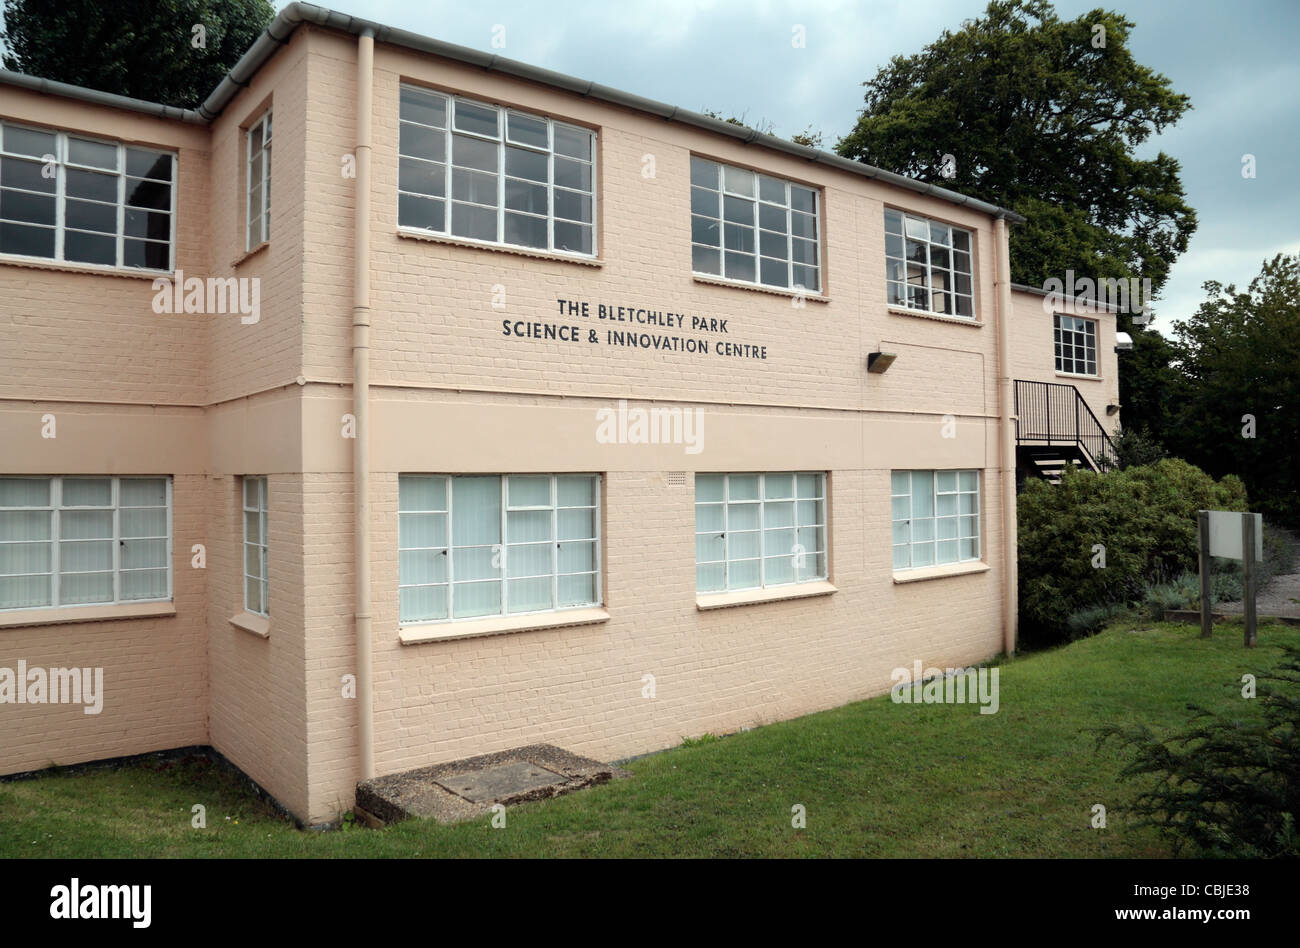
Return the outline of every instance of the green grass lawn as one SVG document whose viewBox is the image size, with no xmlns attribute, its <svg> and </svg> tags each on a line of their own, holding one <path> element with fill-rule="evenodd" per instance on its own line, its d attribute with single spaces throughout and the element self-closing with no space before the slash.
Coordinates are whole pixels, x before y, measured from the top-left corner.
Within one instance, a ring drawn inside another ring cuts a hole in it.
<svg viewBox="0 0 1300 948">
<path fill-rule="evenodd" d="M 152 763 L 0 783 L 0 856 L 71 857 L 697 856 L 1078 857 L 1169 856 L 1171 848 L 1150 829 L 1133 826 L 1125 807 L 1137 788 L 1116 781 L 1121 762 L 1113 743 L 1096 752 L 1092 729 L 1106 723 L 1143 722 L 1157 731 L 1179 729 L 1188 718 L 1187 702 L 1252 713 L 1239 694 L 1241 675 L 1271 668 L 1279 659 L 1278 643 L 1300 644 L 1300 629 L 1265 624 L 1254 652 L 1243 649 L 1240 625 L 1222 624 L 1206 643 L 1195 626 L 1130 622 L 1058 650 L 1018 658 L 1000 667 L 1000 712 L 981 716 L 976 705 L 905 705 L 885 696 L 716 740 L 700 742 L 631 762 L 632 778 L 546 802 L 510 808 L 505 829 L 492 829 L 487 818 L 453 826 L 413 820 L 377 832 L 356 827 L 323 834 L 296 830 L 219 767 L 200 761 Z M 1089 828 L 1091 806 L 1106 805 L 1108 828 Z M 206 805 L 207 829 L 191 829 L 191 806 Z M 791 828 L 791 807 L 806 807 L 807 829 Z"/>
</svg>

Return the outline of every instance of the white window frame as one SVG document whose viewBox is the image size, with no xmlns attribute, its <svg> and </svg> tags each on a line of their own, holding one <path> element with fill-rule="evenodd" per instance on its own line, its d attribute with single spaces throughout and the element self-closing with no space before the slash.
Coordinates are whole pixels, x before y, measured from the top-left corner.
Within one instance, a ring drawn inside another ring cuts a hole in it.
<svg viewBox="0 0 1300 948">
<path fill-rule="evenodd" d="M 891 470 L 891 561 L 895 572 L 981 561 L 982 555 L 982 473 L 976 469 L 939 469 L 935 470 Z M 931 474 L 930 516 L 922 518 L 915 517 L 911 508 L 913 493 L 912 477 L 917 474 Z M 939 542 L 956 542 L 957 558 L 950 560 L 939 561 Z M 939 496 L 955 496 L 956 511 L 952 514 L 939 514 Z M 939 520 L 956 520 L 956 536 L 939 538 Z M 913 533 L 915 524 L 919 519 L 930 523 L 929 539 L 915 540 Z M 932 555 L 929 563 L 915 563 L 915 549 L 923 545 L 929 545 Z M 939 486 L 939 474 L 955 474 L 955 490 L 941 490 Z M 896 492 L 893 485 L 895 476 L 907 474 L 907 493 Z M 962 540 L 974 540 L 974 555 L 962 556 Z M 962 512 L 961 496 L 973 496 L 973 511 Z M 907 551 L 907 565 L 897 564 L 897 550 L 904 547 Z M 974 490 L 962 488 L 963 475 L 971 475 L 974 479 Z M 898 517 L 898 501 L 906 498 L 907 516 Z M 972 516 L 975 523 L 974 534 L 965 534 L 965 524 Z M 906 525 L 906 539 L 898 542 L 899 524 Z"/>
<path fill-rule="evenodd" d="M 245 132 L 246 148 L 246 168 L 245 223 L 246 251 L 250 251 L 269 241 L 270 216 L 271 152 L 272 110 L 268 109 L 259 119 L 251 124 Z M 260 199 L 259 230 L 260 239 L 255 243 L 251 239 L 252 219 L 252 200 L 255 189 Z M 261 170 L 260 179 L 255 185 L 252 179 L 254 158 L 259 156 L 263 159 L 260 163 Z M 253 147 L 253 133 L 260 128 L 263 142 L 255 154 Z"/>
<path fill-rule="evenodd" d="M 585 472 L 493 474 L 429 474 L 412 472 L 398 477 L 435 477 L 444 479 L 446 493 L 444 498 L 445 510 L 401 510 L 399 502 L 399 571 L 398 581 L 400 614 L 400 591 L 405 588 L 443 586 L 447 588 L 447 618 L 399 619 L 399 626 L 449 624 L 522 616 L 551 614 L 598 607 L 603 604 L 603 533 L 602 513 L 603 479 L 600 474 Z M 496 477 L 500 484 L 500 507 L 499 546 L 504 553 L 497 577 L 460 582 L 495 582 L 500 584 L 500 611 L 461 617 L 455 617 L 455 593 L 454 550 L 473 549 L 478 546 L 455 546 L 454 522 L 453 481 L 459 477 Z M 509 611 L 509 585 L 514 580 L 540 578 L 545 574 L 524 577 L 508 575 L 507 561 L 510 546 L 535 545 L 547 542 L 551 543 L 551 608 L 538 610 Z M 421 547 L 401 547 L 400 518 L 402 514 L 444 514 L 446 518 L 445 546 Z M 448 558 L 445 582 L 435 583 L 403 583 L 400 569 L 400 553 L 418 551 L 440 551 Z M 507 513 L 531 510 L 549 510 L 551 517 L 551 540 L 509 543 L 507 528 Z M 549 504 L 545 506 L 509 505 L 509 481 L 511 477 L 530 478 L 549 477 Z M 594 602 L 559 606 L 558 584 L 560 576 L 592 574 Z M 564 573 L 559 571 L 559 543 L 593 543 L 593 569 Z M 559 539 L 559 510 L 591 510 L 594 534 L 591 538 Z M 559 479 L 566 477 L 590 478 L 594 504 L 559 506 Z"/>
<path fill-rule="evenodd" d="M 702 506 L 721 506 L 723 515 L 722 534 L 723 544 L 722 559 L 700 561 L 699 556 L 699 538 L 714 536 L 719 530 L 699 530 L 697 519 L 695 532 L 696 542 L 695 562 L 697 575 L 696 586 L 697 594 L 708 595 L 751 589 L 777 588 L 826 581 L 829 574 L 829 509 L 827 493 L 827 476 L 825 471 L 792 471 L 788 472 L 700 472 L 696 474 L 695 510 Z M 806 575 L 801 573 L 809 567 L 794 566 L 795 578 L 792 582 L 767 582 L 767 559 L 776 557 L 766 553 L 766 535 L 768 530 L 793 530 L 797 540 L 800 529 L 819 529 L 823 549 L 802 551 L 806 564 L 811 558 L 812 568 Z M 748 562 L 756 557 L 734 560 L 729 556 L 730 530 L 729 512 L 731 505 L 759 505 L 758 528 L 739 532 L 758 532 L 759 585 L 732 585 L 731 562 Z M 766 511 L 768 503 L 794 503 L 794 523 L 788 526 L 768 527 Z M 758 477 L 758 498 L 731 499 L 731 481 L 732 477 Z M 698 480 L 701 476 L 723 477 L 723 495 L 720 501 L 699 499 Z M 719 589 L 701 589 L 699 581 L 699 567 L 723 565 L 723 587 Z M 792 495 L 788 498 L 766 498 L 766 478 L 770 477 L 791 477 Z M 815 524 L 801 524 L 798 511 L 800 501 L 816 501 L 820 506 L 820 522 Z M 798 497 L 798 479 L 800 475 L 817 477 L 816 497 Z"/>
<path fill-rule="evenodd" d="M 402 118 L 399 94 L 398 186 L 396 190 L 398 230 L 414 234 L 436 234 L 452 240 L 483 246 L 515 248 L 536 253 L 547 253 L 587 260 L 596 258 L 599 253 L 598 161 L 598 135 L 593 129 L 508 107 L 452 94 L 404 82 L 400 87 L 443 99 L 445 104 L 445 127 L 432 126 Z M 451 223 L 454 204 L 460 204 L 486 209 L 494 206 L 453 198 L 453 171 L 457 168 L 483 174 L 489 173 L 453 165 L 454 134 L 497 145 L 497 190 L 495 203 L 497 240 L 487 240 L 453 234 Z M 508 146 L 547 156 L 547 178 L 546 247 L 537 247 L 505 241 L 506 213 L 541 219 L 542 214 L 506 208 L 505 195 L 507 178 L 539 186 L 542 182 L 506 175 L 506 159 Z M 591 173 L 591 191 L 587 192 L 559 186 L 555 180 L 555 133 L 557 128 L 588 135 L 590 143 L 590 160 L 561 154 L 557 157 L 588 165 Z M 443 195 L 439 197 L 402 189 L 400 185 L 400 165 L 403 158 L 443 165 Z M 401 152 L 400 128 L 404 123 L 443 134 L 443 157 L 439 159 Z M 440 230 L 401 223 L 401 201 L 403 196 L 442 202 L 443 208 L 443 226 Z M 495 137 L 455 127 L 457 103 L 493 111 L 497 117 L 497 133 Z M 514 140 L 509 137 L 509 117 L 512 113 L 529 120 L 543 122 L 547 125 L 547 147 Z M 591 203 L 591 221 L 578 221 L 557 217 L 555 213 L 556 190 L 588 197 Z M 556 248 L 555 231 L 557 222 L 591 228 L 591 253 Z"/>
<path fill-rule="evenodd" d="M 46 512 L 50 514 L 50 540 L 12 541 L 13 542 L 49 543 L 51 548 L 49 580 L 51 602 L 47 605 L 0 606 L 0 612 L 59 609 L 172 601 L 173 597 L 173 478 L 169 475 L 112 476 L 107 475 L 7 475 L 5 479 L 46 480 L 50 482 L 50 504 L 40 506 L 0 506 L 1 512 Z M 112 599 L 103 601 L 62 603 L 61 574 L 62 544 L 66 542 L 101 542 L 112 540 Z M 121 532 L 120 484 L 126 480 L 163 480 L 165 484 L 166 536 L 123 538 Z M 112 511 L 112 537 L 81 541 L 61 538 L 60 514 L 69 511 Z M 165 594 L 154 598 L 123 598 L 121 592 L 121 573 L 165 568 L 167 582 Z M 109 505 L 89 506 L 85 505 L 63 506 L 63 487 L 66 481 L 79 480 L 109 480 L 111 484 Z M 122 544 L 134 540 L 166 540 L 165 567 L 121 567 Z M 4 574 L 9 575 L 46 575 L 42 574 Z"/>
<path fill-rule="evenodd" d="M 176 260 L 176 227 L 178 191 L 178 159 L 176 153 L 157 148 L 133 145 L 84 133 L 35 126 L 8 121 L 0 121 L 0 157 L 42 163 L 44 158 L 7 150 L 3 145 L 5 128 L 14 128 L 55 137 L 55 190 L 51 192 L 14 188 L 0 180 L 0 185 L 10 190 L 55 199 L 55 225 L 49 225 L 6 219 L 9 224 L 55 230 L 54 256 L 43 256 L 6 252 L 0 253 L 0 259 L 26 260 L 65 264 L 72 267 L 111 271 L 170 273 L 174 271 Z M 125 229 L 127 178 L 140 176 L 128 175 L 126 165 L 127 149 L 170 159 L 170 181 L 148 178 L 140 179 L 167 185 L 171 204 L 167 209 L 149 208 L 130 208 L 148 213 L 165 213 L 169 215 L 168 268 L 159 268 L 129 265 L 125 263 L 125 240 L 162 244 L 157 238 L 126 236 Z M 114 176 L 116 180 L 116 219 L 114 235 L 104 232 L 71 230 L 115 239 L 115 262 L 111 264 L 69 260 L 65 257 L 66 216 L 68 199 L 108 205 L 105 201 L 67 196 L 67 172 L 68 168 Z M 116 148 L 116 171 L 71 162 L 69 144 L 70 138 Z"/>
<path fill-rule="evenodd" d="M 824 283 L 824 258 L 822 242 L 822 195 L 820 189 L 752 169 L 727 164 L 697 155 L 690 155 L 692 171 L 697 163 L 713 166 L 717 172 L 717 188 L 710 188 L 695 184 L 693 173 L 687 183 L 691 191 L 691 225 L 692 273 L 696 276 L 785 291 L 821 294 Z M 763 256 L 762 239 L 764 233 L 777 234 L 761 225 L 761 210 L 763 206 L 785 210 L 785 250 L 786 284 L 765 282 L 762 277 L 763 261 L 780 262 L 779 258 Z M 754 234 L 754 249 L 752 253 L 726 249 L 726 230 L 728 223 L 725 206 L 727 197 L 750 202 L 752 206 L 751 226 Z M 813 264 L 798 263 L 793 259 L 794 239 L 809 240 L 793 234 L 793 216 L 797 213 L 812 216 L 815 234 L 811 241 L 815 249 L 816 259 Z M 726 258 L 729 253 L 753 258 L 755 275 L 753 281 L 727 275 Z M 716 222 L 718 227 L 718 244 L 712 245 L 695 241 L 694 226 L 696 217 Z M 717 216 L 702 215 L 695 211 L 693 199 L 695 188 L 717 194 Z M 727 171 L 739 172 L 753 176 L 754 192 L 751 196 L 727 188 Z M 694 269 L 695 248 L 719 253 L 719 273 Z M 762 196 L 762 181 L 764 177 L 783 186 L 783 203 L 777 203 Z M 793 206 L 793 193 L 796 188 L 812 194 L 813 210 L 807 213 Z M 816 287 L 796 282 L 794 274 L 796 265 L 811 270 L 817 275 Z"/>
<path fill-rule="evenodd" d="M 886 269 L 886 302 L 889 307 L 940 317 L 973 321 L 978 319 L 975 296 L 974 262 L 975 232 L 940 220 L 887 206 L 884 210 L 884 230 Z M 906 272 L 912 262 L 907 255 L 907 241 L 923 244 L 926 252 L 924 267 L 925 283 L 920 287 L 910 283 Z M 931 257 L 935 247 L 949 254 L 948 268 L 936 268 Z M 951 313 L 935 309 L 934 296 L 945 292 L 951 301 Z M 896 236 L 902 242 L 901 257 L 889 254 L 889 239 Z M 889 231 L 890 215 L 899 215 L 901 232 L 895 236 Z M 935 273 L 948 274 L 948 287 L 942 290 L 934 286 Z M 963 275 L 970 283 L 970 293 L 958 293 L 956 279 Z M 908 232 L 908 222 L 924 226 L 926 234 L 922 237 Z M 913 305 L 912 289 L 921 289 L 925 306 Z M 957 312 L 957 298 L 969 301 L 970 314 Z M 968 259 L 968 270 L 958 270 L 957 253 L 964 253 Z M 936 227 L 947 232 L 947 244 L 933 239 Z M 902 300 L 894 300 L 890 294 L 894 285 L 902 288 Z M 968 250 L 957 248 L 957 235 L 964 235 Z M 901 279 L 893 279 L 895 268 L 901 266 Z"/>
<path fill-rule="evenodd" d="M 1098 325 L 1096 320 L 1057 312 L 1054 316 L 1054 334 L 1055 370 L 1061 374 L 1089 378 L 1099 378 L 1099 364 L 1097 354 Z M 1084 353 L 1082 359 L 1073 353 L 1081 347 Z M 1063 353 L 1067 344 L 1071 350 L 1071 355 L 1067 357 Z"/>
<path fill-rule="evenodd" d="M 241 518 L 243 541 L 240 552 L 240 574 L 242 578 L 241 587 L 243 592 L 244 610 L 251 614 L 269 617 L 269 478 L 265 476 L 246 476 L 241 478 L 240 491 L 242 513 Z M 261 576 L 253 576 L 247 573 L 247 552 L 250 545 L 260 550 Z M 258 583 L 261 596 L 262 609 L 251 608 L 248 598 L 248 583 L 250 579 Z M 258 514 L 259 537 L 250 543 L 247 528 L 248 513 Z M 257 503 L 250 507 L 248 500 L 248 487 L 256 484 L 258 492 Z"/>
</svg>

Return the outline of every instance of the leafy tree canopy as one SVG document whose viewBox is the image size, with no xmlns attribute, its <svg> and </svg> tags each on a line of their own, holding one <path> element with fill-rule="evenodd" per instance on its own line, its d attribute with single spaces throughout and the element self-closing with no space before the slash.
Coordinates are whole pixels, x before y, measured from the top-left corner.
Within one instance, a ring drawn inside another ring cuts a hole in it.
<svg viewBox="0 0 1300 948">
<path fill-rule="evenodd" d="M 1011 231 L 1012 280 L 1035 286 L 1072 268 L 1079 277 L 1150 278 L 1153 291 L 1160 288 L 1196 226 L 1195 212 L 1186 203 L 1177 161 L 1162 152 L 1147 160 L 1135 158 L 1136 147 L 1175 122 L 1191 106 L 1187 97 L 1174 92 L 1167 78 L 1136 62 L 1127 44 L 1133 23 L 1116 12 L 1097 9 L 1068 21 L 1060 20 L 1049 0 L 992 0 L 983 16 L 941 36 L 914 56 L 896 56 L 866 84 L 865 105 L 854 129 L 835 146 L 840 154 L 1013 209 L 1029 220 Z M 955 167 L 945 168 L 945 155 L 951 155 Z"/>
<path fill-rule="evenodd" d="M 1300 525 L 1300 467 L 1296 461 L 1296 447 L 1300 442 L 1300 255 L 1280 254 L 1267 262 L 1245 292 L 1213 281 L 1204 284 L 1209 297 L 1190 318 L 1174 323 L 1175 341 L 1181 372 L 1175 391 L 1174 414 L 1166 436 L 1168 446 L 1187 459 L 1217 475 L 1236 473 L 1245 483 L 1258 510 L 1289 525 Z"/>
<path fill-rule="evenodd" d="M 44 78 L 189 109 L 201 103 L 258 37 L 275 15 L 269 0 L 117 0 L 107 4 L 96 0 L 4 0 L 3 67 Z"/>
</svg>

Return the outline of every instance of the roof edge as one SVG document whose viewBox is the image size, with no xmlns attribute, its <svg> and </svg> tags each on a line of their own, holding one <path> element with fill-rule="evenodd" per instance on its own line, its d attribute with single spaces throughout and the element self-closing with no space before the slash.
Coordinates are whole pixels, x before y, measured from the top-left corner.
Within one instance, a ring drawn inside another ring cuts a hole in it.
<svg viewBox="0 0 1300 948">
<path fill-rule="evenodd" d="M 10 85 L 43 94 L 53 95 L 104 106 L 141 113 L 168 120 L 203 125 L 208 124 L 208 120 L 197 110 L 180 108 L 110 93 L 8 70 L 0 69 L 0 85 Z"/>
</svg>

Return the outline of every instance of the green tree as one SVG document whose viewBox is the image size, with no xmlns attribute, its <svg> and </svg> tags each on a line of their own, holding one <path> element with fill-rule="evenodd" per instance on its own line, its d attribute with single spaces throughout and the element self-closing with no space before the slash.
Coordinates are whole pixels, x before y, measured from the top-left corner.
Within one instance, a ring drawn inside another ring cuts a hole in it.
<svg viewBox="0 0 1300 948">
<path fill-rule="evenodd" d="M 1194 210 L 1186 204 L 1177 161 L 1162 152 L 1144 161 L 1134 157 L 1137 146 L 1175 122 L 1191 106 L 1187 97 L 1174 92 L 1167 78 L 1136 62 L 1127 44 L 1133 23 L 1113 11 L 1097 9 L 1068 21 L 1060 20 L 1049 0 L 992 0 L 983 16 L 941 36 L 916 55 L 895 57 L 866 84 L 865 105 L 854 129 L 835 146 L 840 154 L 1008 207 L 1029 220 L 1011 233 L 1011 270 L 1015 282 L 1041 286 L 1048 277 L 1064 278 L 1067 268 L 1089 278 L 1150 278 L 1153 290 L 1159 290 L 1197 225 Z M 954 158 L 954 176 L 945 176 L 944 155 Z"/>
<path fill-rule="evenodd" d="M 269 0 L 118 0 L 108 4 L 95 0 L 4 0 L 3 67 L 53 80 L 180 107 L 197 107 L 255 41 L 275 14 Z"/>
<path fill-rule="evenodd" d="M 1182 376 L 1177 389 L 1175 418 L 1169 429 L 1169 448 L 1215 475 L 1234 473 L 1244 481 L 1258 510 L 1288 525 L 1300 525 L 1300 466 L 1296 460 L 1300 434 L 1300 255 L 1279 254 L 1265 263 L 1246 291 L 1212 281 L 1205 284 L 1208 298 L 1189 319 L 1175 323 L 1174 328 Z"/>
</svg>

